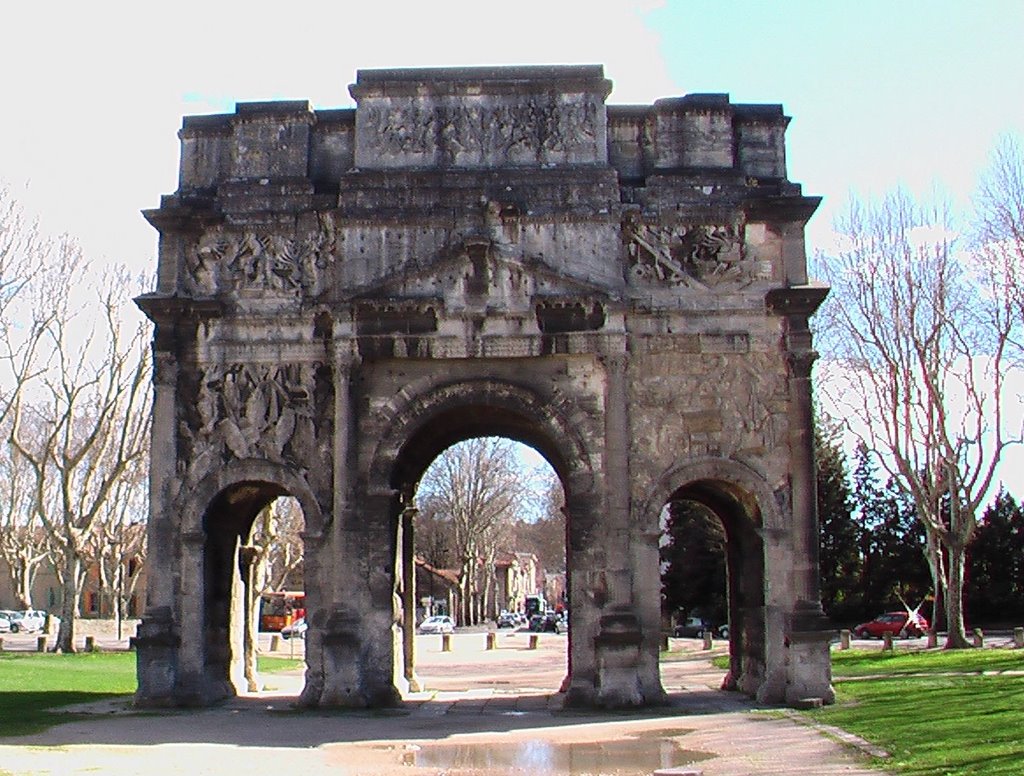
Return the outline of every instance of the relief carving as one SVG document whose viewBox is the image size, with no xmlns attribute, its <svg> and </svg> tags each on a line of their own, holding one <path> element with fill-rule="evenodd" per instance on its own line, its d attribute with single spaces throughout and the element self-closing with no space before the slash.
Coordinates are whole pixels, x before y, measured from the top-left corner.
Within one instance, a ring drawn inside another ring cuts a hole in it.
<svg viewBox="0 0 1024 776">
<path fill-rule="evenodd" d="M 786 411 L 788 395 L 785 374 L 778 371 L 777 358 L 761 353 L 750 353 L 741 358 L 733 358 L 722 355 L 706 356 L 707 368 L 703 382 L 704 390 L 712 392 L 727 427 L 732 429 L 733 442 L 739 450 L 771 451 L 786 442 L 787 416 Z"/>
<path fill-rule="evenodd" d="M 722 286 L 744 287 L 755 281 L 770 277 L 771 268 L 746 260 L 738 226 L 722 224 L 694 225 L 679 224 L 668 226 L 646 223 L 634 217 L 624 223 L 623 232 L 631 275 L 634 279 L 649 284 L 706 289 Z"/>
<path fill-rule="evenodd" d="M 495 155 L 501 161 L 530 159 L 543 163 L 549 155 L 594 150 L 598 108 L 592 101 L 565 105 L 552 97 L 531 97 L 523 104 L 487 107 L 474 104 L 464 104 L 402 107 L 392 109 L 368 108 L 369 125 L 377 136 L 380 151 L 390 154 L 433 154 L 437 149 L 449 164 L 457 164 L 461 156 L 468 155 L 477 160 Z"/>
<path fill-rule="evenodd" d="M 210 367 L 201 371 L 195 391 L 194 415 L 191 421 L 180 421 L 181 437 L 191 446 L 191 455 L 183 458 L 190 461 L 186 475 L 196 482 L 213 466 L 218 465 L 233 457 L 237 459 L 260 458 L 277 463 L 287 463 L 305 469 L 307 456 L 315 449 L 316 435 L 314 400 L 316 364 L 236 364 L 226 368 Z"/>
<path fill-rule="evenodd" d="M 206 231 L 188 256 L 187 267 L 188 290 L 198 295 L 207 295 L 244 290 L 257 290 L 318 297 L 323 291 L 328 267 L 334 262 L 335 232 L 333 220 L 328 214 L 318 214 L 318 230 L 303 239 L 293 239 L 276 235 L 259 235 L 251 231 L 233 233 L 220 226 Z"/>
</svg>

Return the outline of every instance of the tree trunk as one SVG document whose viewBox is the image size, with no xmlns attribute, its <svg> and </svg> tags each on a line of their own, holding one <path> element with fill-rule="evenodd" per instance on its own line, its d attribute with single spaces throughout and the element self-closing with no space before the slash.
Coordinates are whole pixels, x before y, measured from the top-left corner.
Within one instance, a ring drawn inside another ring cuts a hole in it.
<svg viewBox="0 0 1024 776">
<path fill-rule="evenodd" d="M 60 621 L 56 642 L 53 648 L 53 652 L 72 653 L 77 651 L 75 645 L 75 623 L 78 612 L 81 587 L 80 581 L 81 571 L 81 561 L 70 549 L 66 547 L 64 559 L 64 572 L 61 579 L 62 595 Z"/>
<path fill-rule="evenodd" d="M 31 592 L 35 574 L 35 569 L 30 567 L 29 563 L 26 558 L 21 558 L 17 565 L 16 578 L 16 584 L 14 588 L 15 599 L 17 606 L 21 609 L 33 609 Z"/>
<path fill-rule="evenodd" d="M 947 570 L 948 578 L 947 593 L 945 602 L 948 633 L 945 648 L 950 649 L 968 648 L 973 645 L 967 640 L 965 629 L 963 605 L 963 598 L 965 559 L 966 551 L 965 547 L 953 545 L 948 548 Z"/>
<path fill-rule="evenodd" d="M 941 629 L 945 614 L 944 608 L 946 580 L 945 567 L 943 562 L 942 545 L 938 537 L 934 531 L 928 528 L 926 522 L 926 544 L 925 555 L 933 585 L 933 600 L 931 616 L 931 628 L 937 632 Z"/>
<path fill-rule="evenodd" d="M 118 556 L 119 560 L 114 573 L 113 596 L 112 602 L 113 604 L 117 636 L 119 641 L 122 637 L 123 604 L 124 596 L 124 564 L 120 561 L 120 553 Z"/>
</svg>

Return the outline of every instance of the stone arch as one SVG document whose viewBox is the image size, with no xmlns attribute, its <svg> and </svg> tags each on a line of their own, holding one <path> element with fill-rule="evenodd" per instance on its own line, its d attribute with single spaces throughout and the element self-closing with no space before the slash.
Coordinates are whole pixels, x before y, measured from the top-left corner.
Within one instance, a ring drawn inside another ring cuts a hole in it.
<svg viewBox="0 0 1024 776">
<path fill-rule="evenodd" d="M 585 440 L 598 437 L 593 420 L 577 403 L 567 402 L 556 394 L 545 396 L 532 387 L 505 380 L 484 377 L 440 383 L 425 380 L 405 388 L 383 413 L 387 432 L 374 449 L 366 485 L 370 492 L 390 492 L 388 520 L 396 524 L 416 484 L 432 461 L 452 444 L 477 436 L 503 436 L 532 446 L 547 460 L 561 480 L 565 492 L 567 524 L 566 561 L 570 607 L 579 621 L 586 621 L 582 612 L 592 605 L 581 586 L 573 585 L 574 559 L 591 549 L 588 545 L 600 516 L 601 495 L 595 492 L 595 477 L 589 463 L 595 451 Z M 577 630 L 570 629 L 568 640 L 568 673 L 564 685 L 570 684 L 574 665 L 588 665 L 585 642 L 576 638 Z M 412 648 L 408 641 L 402 647 L 406 678 L 415 684 Z M 402 557 L 402 564 L 412 562 L 410 557 Z M 406 626 L 406 639 L 412 630 Z"/>
<path fill-rule="evenodd" d="M 161 236 L 156 288 L 136 301 L 156 325 L 147 605 L 138 637 L 139 703 L 156 705 L 214 699 L 223 661 L 207 660 L 206 635 L 191 628 L 202 609 L 208 526 L 223 532 L 221 567 L 228 567 L 228 541 L 260 501 L 286 491 L 300 500 L 308 521 L 304 580 L 312 609 L 304 704 L 324 706 L 382 706 L 402 700 L 393 652 L 404 626 L 396 621 L 397 551 L 409 493 L 431 457 L 462 437 L 492 432 L 530 443 L 553 464 L 567 492 L 573 616 L 568 704 L 634 706 L 661 702 L 656 512 L 676 492 L 703 500 L 733 523 L 738 558 L 765 587 L 756 619 L 767 635 L 748 637 L 751 658 L 739 666 L 736 682 L 767 700 L 830 696 L 827 624 L 818 601 L 810 375 L 815 353 L 808 321 L 828 291 L 807 277 L 803 232 L 818 203 L 786 178 L 782 107 L 734 105 L 719 95 L 692 95 L 624 109 L 604 104 L 612 86 L 599 66 L 552 67 L 369 71 L 352 86 L 355 110 L 322 112 L 302 102 L 249 103 L 229 115 L 185 119 L 178 189 L 145 215 Z M 693 200 L 694 185 L 717 192 L 711 210 Z M 641 129 L 668 124 L 686 129 L 651 139 Z M 711 105 L 717 118 L 710 130 L 701 119 Z M 691 461 L 663 473 L 665 460 Z M 196 484 L 194 472 L 220 468 Z M 423 132 L 425 116 L 440 131 Z"/>
<path fill-rule="evenodd" d="M 679 500 L 696 502 L 716 516 L 725 530 L 730 641 L 730 667 L 722 687 L 740 690 L 750 695 L 759 695 L 767 681 L 769 660 L 766 637 L 769 601 L 765 597 L 769 572 L 768 557 L 778 553 L 778 549 L 772 546 L 774 532 L 781 524 L 782 516 L 768 483 L 756 472 L 742 463 L 726 459 L 706 459 L 682 463 L 664 474 L 652 490 L 641 517 L 656 535 L 660 513 L 667 503 Z"/>
<path fill-rule="evenodd" d="M 191 656 L 195 669 L 187 678 L 184 697 L 202 702 L 233 696 L 248 683 L 245 665 L 245 618 L 251 615 L 247 607 L 246 590 L 253 582 L 247 575 L 248 564 L 242 546 L 259 511 L 276 498 L 283 496 L 295 497 L 303 510 L 306 542 L 320 533 L 324 522 L 318 504 L 304 477 L 287 467 L 270 461 L 249 459 L 232 461 L 203 479 L 181 502 L 182 528 L 182 573 L 187 585 L 194 588 L 191 615 L 196 621 L 182 624 L 202 634 Z M 315 556 L 307 546 L 307 555 Z"/>
<path fill-rule="evenodd" d="M 279 489 L 298 500 L 304 512 L 306 533 L 319 534 L 324 529 L 324 517 L 318 501 L 304 476 L 292 468 L 275 462 L 257 459 L 248 459 L 243 461 L 235 460 L 208 474 L 192 489 L 179 495 L 178 506 L 182 518 L 181 529 L 183 533 L 202 532 L 205 512 L 216 496 L 227 489 L 244 482 L 260 482 Z"/>
<path fill-rule="evenodd" d="M 426 379 L 403 390 L 381 414 L 388 432 L 376 445 L 368 474 L 368 488 L 400 489 L 410 477 L 412 470 L 419 468 L 421 473 L 436 456 L 450 445 L 469 437 L 487 434 L 508 437 L 532 446 L 546 458 L 567 486 L 571 481 L 574 492 L 586 492 L 593 487 L 593 473 L 588 464 L 589 449 L 585 441 L 585 430 L 594 427 L 593 419 L 578 406 L 555 395 L 546 398 L 532 388 L 499 379 L 479 378 L 439 384 Z M 419 443 L 422 450 L 415 462 L 402 460 L 405 451 Z M 443 429 L 437 422 L 442 416 L 446 421 Z"/>
</svg>

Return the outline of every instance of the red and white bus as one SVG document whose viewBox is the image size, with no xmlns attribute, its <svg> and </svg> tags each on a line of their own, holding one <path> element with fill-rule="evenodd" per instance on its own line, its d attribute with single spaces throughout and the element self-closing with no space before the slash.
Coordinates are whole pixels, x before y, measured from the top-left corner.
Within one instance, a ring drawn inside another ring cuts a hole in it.
<svg viewBox="0 0 1024 776">
<path fill-rule="evenodd" d="M 276 632 L 305 616 L 305 599 L 304 592 L 298 591 L 277 591 L 262 594 L 261 599 L 260 622 L 260 630 L 266 632 Z"/>
</svg>

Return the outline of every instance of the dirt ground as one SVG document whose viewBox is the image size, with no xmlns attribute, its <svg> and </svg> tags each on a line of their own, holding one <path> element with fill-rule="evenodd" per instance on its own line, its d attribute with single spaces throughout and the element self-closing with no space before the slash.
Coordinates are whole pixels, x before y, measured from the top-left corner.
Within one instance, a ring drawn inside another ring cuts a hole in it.
<svg viewBox="0 0 1024 776">
<path fill-rule="evenodd" d="M 697 640 L 673 640 L 679 659 L 662 664 L 662 680 L 672 702 L 666 707 L 633 712 L 563 711 L 557 690 L 565 674 L 565 636 L 542 634 L 538 650 L 528 650 L 529 634 L 499 631 L 496 650 L 486 650 L 484 633 L 456 633 L 451 652 L 442 652 L 440 636 L 417 636 L 418 675 L 425 690 L 407 694 L 402 708 L 382 711 L 299 710 L 292 706 L 303 681 L 301 671 L 266 677 L 267 689 L 210 709 L 142 713 L 121 700 L 72 710 L 87 715 L 33 736 L 0 739 L 0 772 L 18 774 L 143 774 L 159 776 L 261 772 L 374 776 L 385 774 L 580 776 L 591 774 L 703 773 L 707 776 L 746 774 L 879 774 L 867 767 L 864 752 L 775 710 L 762 709 L 739 695 L 718 690 L 722 671 L 712 668 L 709 657 L 724 650 L 702 651 Z M 278 642 L 276 654 L 301 656 L 302 643 Z"/>
</svg>

